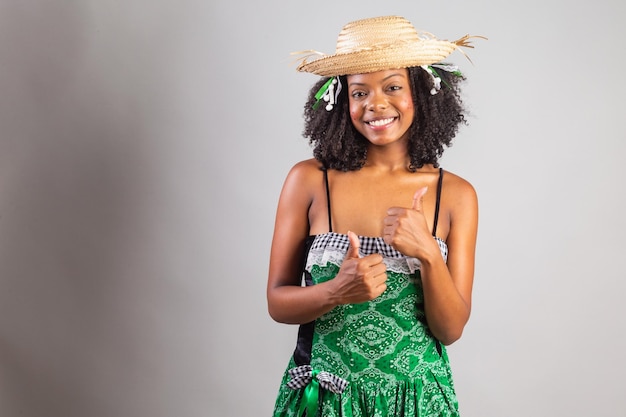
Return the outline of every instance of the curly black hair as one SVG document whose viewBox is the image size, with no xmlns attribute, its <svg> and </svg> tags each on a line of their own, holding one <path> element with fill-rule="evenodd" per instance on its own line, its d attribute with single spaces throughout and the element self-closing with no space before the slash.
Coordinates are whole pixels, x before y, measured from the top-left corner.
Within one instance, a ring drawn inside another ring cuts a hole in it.
<svg viewBox="0 0 626 417">
<path fill-rule="evenodd" d="M 445 147 L 449 147 L 457 133 L 461 124 L 466 124 L 465 110 L 460 95 L 460 83 L 466 79 L 462 76 L 443 70 L 436 70 L 441 79 L 441 90 L 432 96 L 430 92 L 433 87 L 432 77 L 421 67 L 409 67 L 408 71 L 413 100 L 415 107 L 415 117 L 409 129 L 409 148 L 410 164 L 408 169 L 413 172 L 425 164 L 432 164 L 436 167 Z M 316 101 L 315 95 L 329 78 L 323 77 L 310 90 L 304 109 L 305 128 L 303 134 L 313 147 L 313 155 L 325 168 L 346 171 L 359 170 L 366 161 L 368 140 L 360 134 L 352 124 L 349 114 L 349 104 L 347 88 L 342 89 L 332 111 L 326 111 L 323 101 L 318 108 L 312 108 Z M 340 76 L 341 85 L 347 86 L 347 76 Z"/>
</svg>

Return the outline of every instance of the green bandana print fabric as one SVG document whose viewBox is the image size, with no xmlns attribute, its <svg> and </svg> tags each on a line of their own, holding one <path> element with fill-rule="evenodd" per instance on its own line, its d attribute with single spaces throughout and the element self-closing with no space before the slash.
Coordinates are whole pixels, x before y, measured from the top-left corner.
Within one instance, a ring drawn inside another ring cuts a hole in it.
<svg viewBox="0 0 626 417">
<path fill-rule="evenodd" d="M 306 407 L 312 396 L 317 403 L 317 415 L 308 417 L 355 417 L 414 416 L 427 417 L 458 416 L 458 406 L 446 350 L 431 334 L 426 323 L 418 259 L 405 257 L 378 238 L 360 238 L 362 256 L 380 252 L 387 267 L 387 290 L 379 297 L 367 303 L 339 306 L 316 320 L 314 324 L 310 352 L 310 364 L 313 371 L 326 372 L 349 381 L 343 393 L 337 394 L 314 385 L 318 395 L 310 396 L 311 387 L 293 389 L 286 386 L 291 377 L 285 372 L 275 405 L 274 417 L 297 417 Z M 306 269 L 314 285 L 335 278 L 349 245 L 347 236 L 330 233 L 316 236 L 308 255 Z M 436 238 L 445 260 L 448 249 L 444 242 Z M 292 356 L 287 371 L 297 366 Z"/>
</svg>

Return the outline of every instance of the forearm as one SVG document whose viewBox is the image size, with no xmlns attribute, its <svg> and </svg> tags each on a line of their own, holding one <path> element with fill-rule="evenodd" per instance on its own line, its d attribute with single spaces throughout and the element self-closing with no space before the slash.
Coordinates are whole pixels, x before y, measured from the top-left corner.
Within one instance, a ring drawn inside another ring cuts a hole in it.
<svg viewBox="0 0 626 417">
<path fill-rule="evenodd" d="M 460 338 L 470 315 L 470 306 L 463 298 L 455 285 L 448 268 L 442 258 L 435 258 L 431 261 L 422 261 L 421 274 L 426 318 L 430 329 L 435 337 L 445 345 L 449 345 Z"/>
<path fill-rule="evenodd" d="M 302 324 L 310 322 L 318 318 L 332 309 L 340 303 L 333 297 L 333 292 L 330 288 L 330 282 L 326 282 L 311 286 L 304 287 L 291 285 L 284 285 L 268 290 L 268 308 L 270 316 L 277 322 L 289 324 Z"/>
</svg>

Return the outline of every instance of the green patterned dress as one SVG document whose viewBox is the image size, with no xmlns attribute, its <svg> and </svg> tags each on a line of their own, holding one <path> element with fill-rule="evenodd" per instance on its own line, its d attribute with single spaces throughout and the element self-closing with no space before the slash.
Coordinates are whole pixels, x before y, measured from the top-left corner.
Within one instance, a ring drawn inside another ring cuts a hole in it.
<svg viewBox="0 0 626 417">
<path fill-rule="evenodd" d="M 300 326 L 297 345 L 294 354 L 290 360 L 277 396 L 274 417 L 294 417 L 304 414 L 308 417 L 378 417 L 386 416 L 423 417 L 458 416 L 458 406 L 445 347 L 434 338 L 427 325 L 424 312 L 424 301 L 418 260 L 404 256 L 377 237 L 360 237 L 362 256 L 380 252 L 387 267 L 387 288 L 383 294 L 370 302 L 338 306 L 313 322 Z M 307 242 L 308 251 L 305 272 L 306 285 L 313 285 L 333 279 L 338 272 L 349 245 L 348 236 L 331 232 L 311 237 Z M 447 257 L 447 245 L 440 239 L 435 237 L 445 261 Z M 294 378 L 304 373 L 309 377 Z M 332 383 L 323 383 L 323 376 Z"/>
</svg>

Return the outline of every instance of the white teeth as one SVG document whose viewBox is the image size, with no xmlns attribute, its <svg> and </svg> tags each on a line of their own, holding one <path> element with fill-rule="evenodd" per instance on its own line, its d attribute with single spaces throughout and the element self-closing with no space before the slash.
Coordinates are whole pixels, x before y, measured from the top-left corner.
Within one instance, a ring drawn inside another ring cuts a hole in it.
<svg viewBox="0 0 626 417">
<path fill-rule="evenodd" d="M 373 126 L 382 126 L 390 123 L 395 119 L 393 118 L 389 118 L 387 119 L 383 119 L 371 121 L 368 123 Z"/>
</svg>

